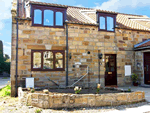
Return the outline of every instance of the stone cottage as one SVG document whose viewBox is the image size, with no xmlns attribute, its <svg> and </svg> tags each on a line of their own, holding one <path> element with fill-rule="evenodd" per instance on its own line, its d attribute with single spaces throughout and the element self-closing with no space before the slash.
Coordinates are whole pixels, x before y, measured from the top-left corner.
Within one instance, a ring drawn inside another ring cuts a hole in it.
<svg viewBox="0 0 150 113">
<path fill-rule="evenodd" d="M 149 77 L 150 69 L 149 57 L 150 55 L 149 51 L 150 43 L 150 18 L 144 15 L 140 15 L 126 14 L 98 9 L 69 6 L 64 5 L 40 2 L 36 2 L 27 0 L 19 0 L 20 4 L 19 11 L 19 17 L 17 17 L 19 21 L 19 25 L 18 48 L 18 86 L 25 86 L 25 79 L 28 77 L 34 77 L 35 87 L 55 87 L 58 85 L 65 86 L 78 85 L 84 87 L 95 87 L 97 83 L 101 83 L 102 86 L 118 86 L 131 85 L 130 74 L 135 73 L 139 76 L 141 84 L 150 84 L 150 75 Z M 12 50 L 11 59 L 11 76 L 12 96 L 16 95 L 15 94 L 15 72 L 16 66 L 15 62 L 16 58 L 16 10 L 16 1 L 18 0 L 13 0 L 12 9 L 12 39 L 11 52 Z M 46 78 L 47 76 L 51 81 Z"/>
</svg>

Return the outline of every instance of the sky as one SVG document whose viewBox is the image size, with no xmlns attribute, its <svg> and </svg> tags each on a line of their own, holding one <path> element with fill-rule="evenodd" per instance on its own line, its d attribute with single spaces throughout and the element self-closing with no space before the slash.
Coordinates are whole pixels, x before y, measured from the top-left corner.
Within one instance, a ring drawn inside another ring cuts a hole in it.
<svg viewBox="0 0 150 113">
<path fill-rule="evenodd" d="M 76 6 L 83 7 L 94 8 L 106 10 L 114 11 L 122 13 L 134 14 L 141 15 L 148 15 L 146 16 L 150 17 L 150 0 L 34 0 L 36 1 L 52 3 L 54 3 L 66 5 Z M 0 0 L 0 40 L 2 40 L 3 41 L 4 53 L 5 54 L 11 55 L 11 29 L 12 25 L 11 16 L 11 4 L 13 0 Z"/>
</svg>

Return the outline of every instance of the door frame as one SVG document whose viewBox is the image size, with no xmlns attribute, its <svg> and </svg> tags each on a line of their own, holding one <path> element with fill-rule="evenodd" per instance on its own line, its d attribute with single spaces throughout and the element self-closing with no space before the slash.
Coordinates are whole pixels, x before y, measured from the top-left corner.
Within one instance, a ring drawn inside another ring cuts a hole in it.
<svg viewBox="0 0 150 113">
<path fill-rule="evenodd" d="M 114 55 L 115 57 L 115 62 L 116 66 L 115 64 L 115 69 L 116 75 L 115 73 L 116 77 L 115 76 L 116 80 L 116 85 L 109 85 L 112 86 L 117 86 L 118 85 L 117 78 L 117 54 L 103 54 L 105 55 L 104 59 L 105 57 L 105 62 L 104 66 L 105 72 L 104 71 L 105 77 L 104 75 L 105 82 L 105 86 L 109 86 L 107 85 L 106 84 L 106 73 L 105 75 L 106 71 L 106 65 L 105 67 L 106 63 L 106 56 L 109 55 Z"/>
<path fill-rule="evenodd" d="M 144 84 L 148 85 L 150 85 L 150 83 L 148 84 L 146 83 L 146 79 L 145 68 L 145 53 L 149 53 L 150 55 L 150 51 L 146 51 L 148 52 L 143 52 L 143 67 L 144 79 L 143 78 L 144 82 L 143 80 Z"/>
</svg>

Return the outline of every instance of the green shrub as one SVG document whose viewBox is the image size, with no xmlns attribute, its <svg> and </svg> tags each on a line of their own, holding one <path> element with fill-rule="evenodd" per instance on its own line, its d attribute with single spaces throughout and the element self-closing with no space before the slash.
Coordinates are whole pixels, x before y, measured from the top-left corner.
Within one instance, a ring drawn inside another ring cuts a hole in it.
<svg viewBox="0 0 150 113">
<path fill-rule="evenodd" d="M 37 109 L 36 108 L 35 113 L 41 113 L 42 110 L 41 109 Z"/>
<path fill-rule="evenodd" d="M 131 76 L 131 78 L 133 82 L 137 82 L 138 78 L 137 74 L 133 73 Z"/>
<path fill-rule="evenodd" d="M 10 96 L 11 92 L 11 87 L 12 86 L 8 85 L 7 86 L 1 89 L 0 92 L 0 97 Z"/>
</svg>

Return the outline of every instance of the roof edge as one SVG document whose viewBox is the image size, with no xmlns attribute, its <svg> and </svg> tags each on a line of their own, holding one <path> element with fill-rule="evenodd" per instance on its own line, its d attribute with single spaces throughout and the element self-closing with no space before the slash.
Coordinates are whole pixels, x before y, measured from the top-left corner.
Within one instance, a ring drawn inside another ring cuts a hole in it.
<svg viewBox="0 0 150 113">
<path fill-rule="evenodd" d="M 113 14 L 121 14 L 126 15 L 139 16 L 141 17 L 145 15 L 142 15 L 130 14 L 124 13 L 120 13 L 118 12 L 105 10 L 93 8 L 82 7 L 74 6 L 65 5 L 59 4 L 50 3 L 42 2 L 30 1 L 29 4 L 33 4 L 41 5 L 45 5 L 50 6 L 48 5 L 56 7 L 55 6 L 59 7 L 57 6 L 61 7 L 68 8 L 66 7 L 78 8 L 90 10 L 96 10 L 98 12 L 108 13 Z M 41 3 L 42 4 L 40 4 L 40 3 Z"/>
<path fill-rule="evenodd" d="M 134 44 L 134 48 L 137 48 L 138 46 L 142 46 L 141 45 L 150 41 L 150 39 L 148 39 L 146 40 L 135 45 Z"/>
</svg>

